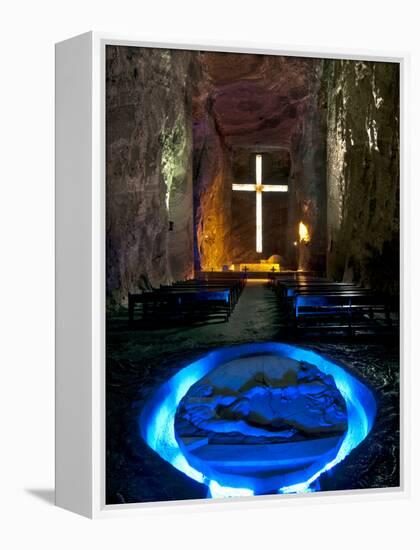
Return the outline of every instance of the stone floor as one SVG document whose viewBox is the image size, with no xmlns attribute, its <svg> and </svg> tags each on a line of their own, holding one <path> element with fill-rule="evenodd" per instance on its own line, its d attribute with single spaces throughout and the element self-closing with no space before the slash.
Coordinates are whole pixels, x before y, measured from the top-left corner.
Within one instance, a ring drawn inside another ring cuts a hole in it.
<svg viewBox="0 0 420 550">
<path fill-rule="evenodd" d="M 144 402 L 154 389 L 180 369 L 204 353 L 216 347 L 249 342 L 291 340 L 274 295 L 261 281 L 249 281 L 228 323 L 221 323 L 149 330 L 127 329 L 127 312 L 123 310 L 107 318 L 107 503 L 137 502 L 205 498 L 208 494 L 206 488 L 190 479 L 165 462 L 144 443 L 139 433 L 138 418 Z M 330 472 L 322 476 L 320 482 L 320 490 L 333 490 L 390 487 L 399 485 L 399 354 L 397 336 L 393 338 L 377 339 L 357 337 L 351 341 L 345 337 L 332 339 L 307 338 L 296 341 L 297 345 L 311 349 L 341 363 L 371 386 L 377 398 L 378 414 L 374 427 L 364 442 Z"/>
</svg>

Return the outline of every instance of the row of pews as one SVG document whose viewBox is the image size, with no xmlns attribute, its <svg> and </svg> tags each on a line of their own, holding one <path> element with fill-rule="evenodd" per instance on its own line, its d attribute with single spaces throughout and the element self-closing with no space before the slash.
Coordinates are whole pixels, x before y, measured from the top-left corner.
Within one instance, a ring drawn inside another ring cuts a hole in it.
<svg viewBox="0 0 420 550">
<path fill-rule="evenodd" d="M 228 321 L 237 303 L 246 283 L 246 277 L 240 273 L 235 274 L 227 273 L 199 273 L 196 278 L 154 288 L 137 293 L 130 293 L 128 297 L 128 305 L 129 325 L 140 324 L 146 327 L 157 325 L 168 325 L 180 322 L 190 324 L 213 321 Z"/>
<path fill-rule="evenodd" d="M 279 274 L 270 278 L 269 285 L 276 294 L 283 312 L 285 313 L 288 325 L 296 331 L 325 332 L 338 332 L 346 331 L 350 336 L 360 332 L 377 332 L 392 329 L 397 325 L 396 313 L 390 300 L 384 295 L 362 287 L 354 283 L 334 282 L 322 277 L 301 275 L 297 273 L 292 276 Z"/>
</svg>

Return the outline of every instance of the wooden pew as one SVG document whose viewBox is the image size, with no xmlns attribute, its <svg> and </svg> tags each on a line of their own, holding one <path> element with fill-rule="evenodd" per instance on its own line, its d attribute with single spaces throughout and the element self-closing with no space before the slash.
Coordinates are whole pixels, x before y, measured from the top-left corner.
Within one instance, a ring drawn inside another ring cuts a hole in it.
<svg viewBox="0 0 420 550">
<path fill-rule="evenodd" d="M 357 285 L 350 283 L 343 283 L 321 282 L 315 281 L 309 282 L 305 281 L 301 283 L 282 283 L 276 286 L 276 292 L 280 297 L 287 298 L 291 298 L 298 293 L 305 292 L 311 292 L 348 291 L 360 289 Z"/>
<path fill-rule="evenodd" d="M 228 296 L 229 314 L 233 311 L 239 297 L 237 293 L 234 288 L 230 288 L 225 286 L 217 285 L 190 285 L 175 284 L 172 286 L 161 286 L 156 292 L 174 293 L 178 294 L 184 292 L 194 295 L 202 292 L 209 291 L 219 291 L 223 293 L 223 295 Z"/>
<path fill-rule="evenodd" d="M 368 328 L 375 331 L 384 328 L 389 328 L 393 325 L 390 312 L 390 304 L 386 298 L 368 289 L 361 287 L 354 283 L 333 282 L 323 278 L 315 277 L 283 278 L 279 277 L 273 283 L 272 287 L 287 318 L 295 330 L 301 329 L 325 331 L 330 331 L 347 329 L 352 335 L 356 329 Z"/>
<path fill-rule="evenodd" d="M 159 289 L 129 295 L 129 322 L 133 323 L 136 309 L 140 312 L 142 320 L 151 322 L 161 318 L 188 319 L 192 321 L 198 319 L 211 319 L 222 318 L 228 320 L 240 296 L 245 284 L 245 277 L 221 277 L 221 273 L 212 280 L 193 279 L 175 282 L 171 285 L 161 285 Z"/>
<path fill-rule="evenodd" d="M 268 284 L 269 288 L 270 288 L 276 292 L 285 285 L 288 286 L 316 283 L 321 283 L 325 282 L 330 284 L 331 282 L 324 278 L 299 274 L 300 275 L 289 276 L 291 275 L 284 275 L 270 279 Z"/>
<path fill-rule="evenodd" d="M 207 272 L 201 271 L 196 273 L 195 280 L 208 281 L 208 282 L 215 281 L 238 281 L 243 287 L 246 283 L 247 278 L 246 273 L 238 272 L 225 271 L 221 272 Z"/>
<path fill-rule="evenodd" d="M 366 289 L 359 290 L 329 291 L 315 291 L 297 292 L 293 298 L 293 320 L 295 329 L 330 331 L 346 329 L 352 336 L 357 329 L 362 330 L 370 329 L 375 331 L 387 328 L 391 328 L 392 324 L 389 305 L 386 299 L 382 296 Z M 382 314 L 383 319 L 379 318 Z"/>
<path fill-rule="evenodd" d="M 160 289 L 164 289 L 169 291 L 173 291 L 183 289 L 196 289 L 198 290 L 207 288 L 208 289 L 214 289 L 229 290 L 231 295 L 231 299 L 232 307 L 234 307 L 238 301 L 243 287 L 236 282 L 232 281 L 224 282 L 223 281 L 217 282 L 206 282 L 202 281 L 188 280 L 190 281 L 177 282 L 170 286 L 166 285 L 161 285 Z"/>
<path fill-rule="evenodd" d="M 268 286 L 274 289 L 278 285 L 284 282 L 289 283 L 307 281 L 328 281 L 325 277 L 321 277 L 315 272 L 310 271 L 302 272 L 286 272 L 275 273 L 269 275 L 269 279 Z"/>
<path fill-rule="evenodd" d="M 230 293 L 228 289 L 212 289 L 208 288 L 194 289 L 182 289 L 171 289 L 173 290 L 158 289 L 148 292 L 129 294 L 128 300 L 129 318 L 129 323 L 133 325 L 136 307 L 141 304 L 141 320 L 145 322 L 186 320 L 191 321 L 213 318 L 221 318 L 226 321 L 228 320 L 232 310 L 230 298 Z"/>
</svg>

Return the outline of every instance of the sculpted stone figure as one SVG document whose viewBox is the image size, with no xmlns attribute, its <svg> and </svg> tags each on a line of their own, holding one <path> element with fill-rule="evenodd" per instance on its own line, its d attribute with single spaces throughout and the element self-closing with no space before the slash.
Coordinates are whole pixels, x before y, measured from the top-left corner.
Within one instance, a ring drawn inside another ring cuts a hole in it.
<svg viewBox="0 0 420 550">
<path fill-rule="evenodd" d="M 266 391 L 263 388 L 255 387 L 245 392 L 241 396 L 233 395 L 213 395 L 213 389 L 208 386 L 199 386 L 196 391 L 200 394 L 207 394 L 207 397 L 192 397 L 185 404 L 185 418 L 189 420 L 194 425 L 202 429 L 222 433 L 237 432 L 247 435 L 258 436 L 273 435 L 268 428 L 253 426 L 248 420 L 252 411 L 252 397 Z M 276 435 L 285 438 L 291 437 L 297 430 L 285 427 L 283 430 L 279 425 L 276 430 Z"/>
<path fill-rule="evenodd" d="M 179 404 L 175 418 L 175 436 L 182 452 L 190 465 L 208 478 L 228 487 L 250 487 L 257 494 L 276 491 L 280 488 L 307 479 L 336 456 L 347 432 L 347 412 L 345 400 L 337 388 L 334 379 L 313 365 L 286 357 L 269 354 L 258 354 L 231 360 L 212 370 L 190 388 Z"/>
<path fill-rule="evenodd" d="M 241 387 L 237 390 L 230 384 L 228 376 L 224 387 L 218 387 L 206 378 L 194 385 L 183 399 L 178 413 L 188 422 L 201 430 L 217 433 L 234 433 L 257 437 L 272 437 L 290 439 L 297 433 L 301 435 L 319 433 L 339 433 L 345 431 L 347 424 L 347 418 L 345 404 L 332 379 L 311 366 L 301 362 L 294 373 L 287 372 L 281 379 L 273 380 L 263 372 L 252 372 L 248 378 L 243 372 L 238 374 L 243 376 Z"/>
</svg>

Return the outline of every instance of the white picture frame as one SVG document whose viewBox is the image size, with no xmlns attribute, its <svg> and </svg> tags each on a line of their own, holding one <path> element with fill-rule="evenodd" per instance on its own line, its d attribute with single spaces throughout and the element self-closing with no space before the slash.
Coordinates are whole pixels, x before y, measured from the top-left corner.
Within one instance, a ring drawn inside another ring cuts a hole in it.
<svg viewBox="0 0 420 550">
<path fill-rule="evenodd" d="M 56 505 L 91 518 L 106 517 L 123 513 L 137 514 L 158 506 L 180 506 L 181 510 L 191 506 L 209 507 L 225 505 L 218 500 L 147 503 L 112 505 L 105 505 L 105 215 L 105 45 L 120 45 L 229 52 L 373 60 L 400 63 L 401 109 L 401 208 L 405 214 L 401 219 L 401 252 L 400 265 L 404 266 L 405 242 L 408 211 L 407 105 L 408 101 L 407 80 L 409 58 L 407 54 L 333 50 L 311 51 L 299 48 L 222 42 L 201 44 L 168 43 L 121 37 L 110 34 L 90 32 L 56 44 L 56 372 Z M 327 498 L 331 501 L 344 498 L 358 500 L 406 497 L 409 491 L 408 436 L 408 365 L 404 350 L 408 349 L 408 332 L 405 328 L 407 323 L 408 291 L 404 270 L 401 270 L 401 394 L 401 484 L 399 488 L 365 490 L 362 495 L 355 491 L 344 491 L 337 495 L 327 493 L 234 499 L 236 506 L 276 506 L 294 499 L 307 498 L 314 502 Z"/>
</svg>

